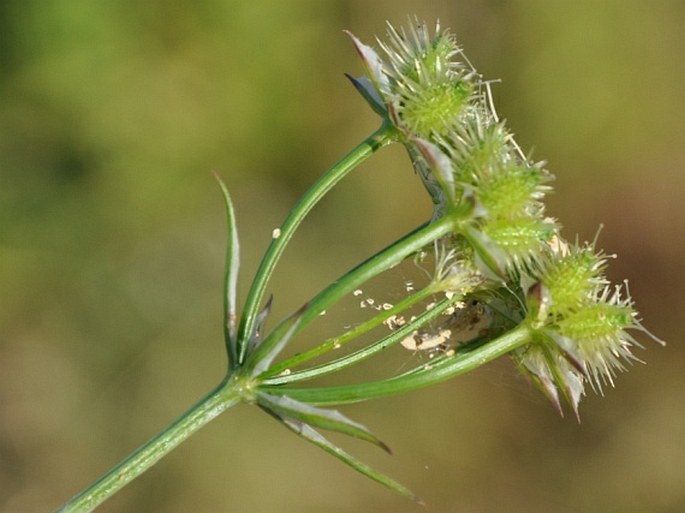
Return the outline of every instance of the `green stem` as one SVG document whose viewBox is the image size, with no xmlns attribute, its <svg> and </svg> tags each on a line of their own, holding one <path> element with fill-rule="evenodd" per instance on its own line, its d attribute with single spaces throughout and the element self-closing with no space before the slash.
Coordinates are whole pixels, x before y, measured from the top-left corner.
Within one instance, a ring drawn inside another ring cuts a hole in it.
<svg viewBox="0 0 685 513">
<path fill-rule="evenodd" d="M 190 436 L 224 411 L 241 401 L 239 392 L 233 380 L 224 380 L 221 384 L 188 410 L 174 422 L 143 445 L 103 476 L 62 506 L 56 513 L 84 513 L 91 512 L 133 480 L 138 477 Z"/>
<path fill-rule="evenodd" d="M 329 373 L 336 372 L 371 357 L 400 342 L 414 331 L 437 317 L 453 304 L 451 300 L 444 299 L 432 308 L 418 315 L 415 319 L 393 333 L 359 350 L 327 363 L 290 374 L 263 379 L 262 384 L 267 385 L 282 385 L 315 378 Z M 262 380 L 262 374 L 258 377 Z"/>
<path fill-rule="evenodd" d="M 316 295 L 307 305 L 304 310 L 285 319 L 267 336 L 250 356 L 250 361 L 246 364 L 248 368 L 252 368 L 280 342 L 286 333 L 293 336 L 305 327 L 323 311 L 329 308 L 344 296 L 380 273 L 393 267 L 401 262 L 407 257 L 448 233 L 460 231 L 463 220 L 460 212 L 454 212 L 432 223 L 420 227 L 392 244 L 357 266 Z M 297 322 L 298 326 L 293 333 L 289 331 L 293 322 Z"/>
<path fill-rule="evenodd" d="M 329 405 L 358 402 L 370 399 L 412 391 L 445 381 L 451 378 L 475 369 L 526 344 L 530 340 L 531 330 L 526 324 L 522 324 L 488 343 L 470 352 L 456 355 L 433 365 L 428 365 L 423 372 L 413 372 L 385 380 L 359 384 L 312 388 L 295 388 L 280 386 L 261 385 L 260 389 L 269 394 L 284 395 L 296 400 L 317 405 Z"/>
<path fill-rule="evenodd" d="M 260 376 L 260 378 L 267 378 L 276 376 L 286 369 L 292 369 L 302 364 L 325 354 L 331 351 L 339 349 L 349 342 L 375 328 L 391 317 L 401 313 L 435 293 L 434 287 L 429 286 L 422 289 L 398 303 L 388 310 L 382 310 L 377 314 L 351 329 L 341 335 L 327 339 L 319 345 L 295 355 L 273 366 L 265 373 Z M 300 373 L 295 372 L 289 376 L 293 376 Z"/>
<path fill-rule="evenodd" d="M 286 218 L 280 229 L 280 235 L 272 240 L 260 264 L 247 296 L 238 334 L 238 340 L 241 344 L 239 351 L 239 363 L 244 360 L 246 348 L 246 341 L 252 331 L 268 282 L 285 247 L 305 217 L 321 198 L 337 184 L 344 177 L 366 159 L 383 146 L 393 141 L 396 135 L 396 128 L 385 122 L 378 130 L 368 137 L 326 172 L 302 197 Z"/>
</svg>

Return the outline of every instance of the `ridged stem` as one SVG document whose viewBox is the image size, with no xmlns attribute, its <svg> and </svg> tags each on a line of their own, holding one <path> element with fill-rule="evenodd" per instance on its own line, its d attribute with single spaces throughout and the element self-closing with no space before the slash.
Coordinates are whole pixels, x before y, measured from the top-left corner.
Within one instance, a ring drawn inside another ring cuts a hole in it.
<svg viewBox="0 0 685 513">
<path fill-rule="evenodd" d="M 388 123 L 384 123 L 379 129 L 367 138 L 327 171 L 302 197 L 290 212 L 280 228 L 278 237 L 274 237 L 262 259 L 246 299 L 238 334 L 239 349 L 238 364 L 242 363 L 247 348 L 246 343 L 254 327 L 256 318 L 269 280 L 286 246 L 305 217 L 324 195 L 328 192 L 342 179 L 377 150 L 393 141 L 397 133 L 395 128 Z"/>
<path fill-rule="evenodd" d="M 190 436 L 224 411 L 240 402 L 240 392 L 236 381 L 225 380 L 171 424 L 139 448 L 101 477 L 58 509 L 56 513 L 87 513 L 92 511 L 133 480 L 138 477 Z"/>
</svg>

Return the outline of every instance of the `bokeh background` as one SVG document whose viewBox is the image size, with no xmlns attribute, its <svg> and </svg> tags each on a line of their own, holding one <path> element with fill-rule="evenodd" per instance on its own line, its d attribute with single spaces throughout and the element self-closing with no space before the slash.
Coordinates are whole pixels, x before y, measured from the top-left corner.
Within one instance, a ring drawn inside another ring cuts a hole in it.
<svg viewBox="0 0 685 513">
<path fill-rule="evenodd" d="M 350 29 L 365 40 L 385 32 L 385 19 L 402 24 L 410 14 L 451 27 L 484 77 L 503 81 L 494 88 L 496 103 L 523 148 L 547 162 L 557 178 L 548 211 L 564 223 L 566 238 L 592 239 L 604 222 L 598 245 L 619 255 L 609 271 L 614 280 L 628 279 L 646 326 L 670 343 L 663 349 L 644 337 L 643 365 L 637 365 L 602 397 L 588 396 L 581 405 L 582 424 L 559 415 L 505 360 L 435 388 L 343 409 L 378 433 L 396 451 L 392 458 L 360 443 L 341 441 L 347 449 L 415 489 L 435 512 L 685 512 L 685 433 L 683 323 L 685 279 L 685 129 L 684 3 L 680 0 L 551 2 L 543 0 L 415 1 L 406 0 L 152 1 L 21 0 L 0 2 L 0 512 L 50 512 L 169 422 L 222 378 L 225 364 L 221 334 L 221 284 L 225 220 L 219 191 L 209 172 L 215 168 L 223 174 L 236 204 L 243 251 L 242 293 L 271 234 L 297 198 L 320 173 L 376 127 L 379 122 L 342 75 L 363 70 L 342 29 Z M 254 408 L 239 407 L 220 417 L 100 509 L 104 512 L 415 512 L 421 508 L 363 478 L 285 430 Z M 316 209 L 287 252 L 273 285 L 276 317 L 290 311 L 347 268 L 427 218 L 429 207 L 401 147 L 390 147 L 364 165 Z M 349 310 L 327 317 L 328 328 L 342 325 Z"/>
</svg>

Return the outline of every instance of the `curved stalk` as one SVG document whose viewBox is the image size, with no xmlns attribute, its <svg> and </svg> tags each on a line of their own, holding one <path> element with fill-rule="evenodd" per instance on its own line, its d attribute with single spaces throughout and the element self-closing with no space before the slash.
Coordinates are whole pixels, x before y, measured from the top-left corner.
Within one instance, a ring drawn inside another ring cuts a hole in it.
<svg viewBox="0 0 685 513">
<path fill-rule="evenodd" d="M 433 365 L 428 365 L 423 372 L 414 372 L 384 380 L 359 384 L 313 388 L 294 388 L 282 386 L 260 385 L 260 389 L 267 393 L 275 395 L 285 395 L 293 399 L 315 405 L 331 405 L 358 402 L 370 399 L 413 391 L 444 381 L 477 368 L 530 342 L 531 329 L 525 324 L 523 324 L 471 352 L 456 355 Z"/>
<path fill-rule="evenodd" d="M 339 181 L 376 151 L 394 140 L 396 129 L 388 123 L 384 123 L 381 127 L 351 151 L 323 175 L 302 197 L 296 205 L 290 212 L 280 228 L 279 237 L 273 238 L 259 266 L 246 299 L 239 329 L 238 336 L 239 345 L 238 352 L 238 364 L 243 362 L 246 351 L 246 341 L 254 328 L 255 322 L 268 282 L 283 251 L 304 218 L 322 197 L 336 185 Z"/>
<path fill-rule="evenodd" d="M 280 323 L 264 340 L 250 356 L 250 361 L 246 362 L 247 368 L 252 368 L 281 341 L 286 332 L 293 336 L 300 331 L 320 314 L 353 290 L 382 272 L 387 270 L 402 262 L 405 258 L 446 234 L 459 231 L 463 220 L 460 212 L 455 212 L 432 223 L 423 226 L 411 232 L 357 266 L 317 294 L 306 306 L 303 310 L 298 311 L 297 318 L 298 326 L 292 333 L 289 331 L 295 319 L 293 314 Z"/>
<path fill-rule="evenodd" d="M 338 350 L 347 343 L 377 327 L 391 317 L 405 311 L 435 293 L 433 287 L 429 285 L 401 301 L 388 310 L 382 310 L 377 314 L 339 336 L 329 338 L 317 346 L 297 354 L 277 364 L 270 367 L 268 371 L 261 375 L 260 378 L 270 378 L 278 375 L 287 369 L 291 369 L 334 350 Z M 290 376 L 299 375 L 299 372 L 294 372 Z"/>
<path fill-rule="evenodd" d="M 404 326 L 391 334 L 359 350 L 332 361 L 300 371 L 293 372 L 292 374 L 264 378 L 262 382 L 265 385 L 283 385 L 315 378 L 329 373 L 338 371 L 364 360 L 400 342 L 414 331 L 437 317 L 453 304 L 455 300 L 443 299 L 440 303 L 418 315 L 415 320 L 408 323 Z"/>
<path fill-rule="evenodd" d="M 237 404 L 240 400 L 239 390 L 234 381 L 225 380 L 175 421 L 96 481 L 63 505 L 56 513 L 87 513 L 92 511 L 153 465 L 198 430 L 227 409 Z"/>
</svg>

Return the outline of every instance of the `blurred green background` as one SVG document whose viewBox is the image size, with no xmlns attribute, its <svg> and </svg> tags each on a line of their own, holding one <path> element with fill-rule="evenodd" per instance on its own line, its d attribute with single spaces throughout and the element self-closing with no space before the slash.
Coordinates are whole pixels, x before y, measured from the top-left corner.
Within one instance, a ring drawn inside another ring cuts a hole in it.
<svg viewBox="0 0 685 513">
<path fill-rule="evenodd" d="M 685 82 L 685 4 L 681 0 L 600 2 L 345 0 L 92 2 L 83 0 L 12 0 L 0 2 L 0 512 L 50 512 L 166 424 L 220 380 L 224 371 L 220 307 L 224 233 L 223 206 L 209 169 L 221 171 L 236 203 L 243 253 L 242 293 L 272 232 L 309 183 L 379 124 L 342 73 L 362 74 L 362 66 L 342 30 L 349 29 L 366 41 L 385 32 L 384 20 L 403 24 L 409 13 L 451 27 L 484 77 L 503 79 L 494 89 L 496 104 L 523 148 L 547 162 L 557 179 L 548 210 L 564 224 L 566 238 L 592 239 L 603 222 L 600 246 L 620 257 L 609 268 L 613 280 L 628 278 L 646 326 L 671 343 L 662 349 L 644 337 L 646 366 L 636 365 L 602 398 L 591 395 L 581 403 L 582 423 L 562 418 L 505 360 L 435 388 L 343 409 L 394 447 L 394 457 L 343 439 L 344 447 L 413 488 L 435 512 L 685 512 L 685 420 L 682 335 L 684 302 Z M 254 408 L 240 407 L 219 418 L 100 509 L 104 512 L 415 512 L 421 508 L 370 482 L 286 431 Z M 390 147 L 362 167 L 316 209 L 287 252 L 274 284 L 276 317 L 290 311 L 342 271 L 427 218 L 429 207 L 401 147 Z M 333 329 L 346 323 L 344 311 L 325 320 Z"/>
</svg>

